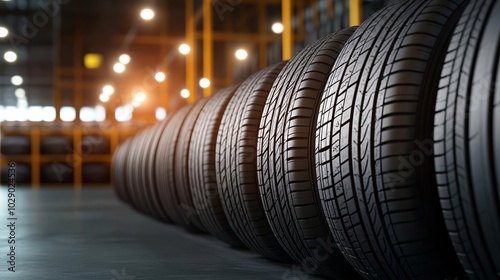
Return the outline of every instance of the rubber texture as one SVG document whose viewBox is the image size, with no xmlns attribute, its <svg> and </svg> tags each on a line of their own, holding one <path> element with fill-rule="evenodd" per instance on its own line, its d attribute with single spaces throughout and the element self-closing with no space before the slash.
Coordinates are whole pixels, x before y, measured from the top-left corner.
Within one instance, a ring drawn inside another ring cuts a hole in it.
<svg viewBox="0 0 500 280">
<path fill-rule="evenodd" d="M 130 144 L 130 140 L 126 140 L 120 144 L 116 149 L 113 155 L 111 163 L 112 176 L 113 188 L 118 198 L 124 202 L 128 203 L 130 199 L 127 192 L 123 175 L 125 172 L 124 168 L 125 162 L 124 158 L 126 154 L 125 152 Z"/>
<path fill-rule="evenodd" d="M 144 157 L 140 172 L 142 176 L 143 186 L 148 196 L 148 201 L 153 207 L 156 214 L 156 217 L 165 222 L 172 222 L 172 220 L 164 208 L 159 197 L 157 181 L 156 180 L 156 158 L 158 154 L 158 147 L 162 136 L 171 119 L 169 118 L 154 125 L 151 137 L 144 144 L 146 149 L 142 156 Z"/>
<path fill-rule="evenodd" d="M 219 130 L 216 151 L 216 170 L 218 187 L 222 202 L 223 208 L 229 223 L 237 236 L 247 247 L 269 259 L 281 262 L 290 262 L 291 258 L 283 249 L 274 235 L 267 220 L 260 196 L 257 175 L 257 140 L 259 127 L 266 100 L 274 82 L 286 63 L 282 62 L 267 68 L 253 75 L 244 82 L 235 93 L 225 111 Z"/>
<path fill-rule="evenodd" d="M 208 233 L 232 246 L 243 248 L 245 246 L 235 234 L 230 225 L 223 210 L 221 199 L 217 186 L 216 173 L 216 153 L 217 137 L 222 118 L 226 108 L 234 93 L 238 89 L 239 85 L 233 85 L 233 86 L 223 89 L 210 98 L 204 107 L 193 129 L 189 154 L 189 162 L 188 167 L 190 171 L 189 180 L 194 203 L 197 214 Z"/>
<path fill-rule="evenodd" d="M 135 157 L 137 147 L 141 140 L 143 136 L 143 131 L 137 134 L 132 138 L 129 150 L 129 154 L 127 155 L 124 168 L 125 172 L 124 176 L 125 176 L 126 185 L 130 198 L 130 203 L 137 211 L 144 212 L 143 207 L 141 207 L 139 194 L 136 186 L 134 176 L 135 176 L 134 167 L 135 161 L 131 159 Z"/>
<path fill-rule="evenodd" d="M 183 217 L 181 211 L 181 204 L 177 193 L 177 189 L 175 184 L 176 176 L 175 172 L 177 147 L 178 144 L 180 131 L 186 117 L 192 109 L 194 105 L 190 105 L 183 108 L 171 116 L 171 121 L 168 123 L 163 132 L 160 139 L 155 162 L 157 189 L 160 202 L 164 210 L 173 222 L 195 232 L 197 229 L 191 226 Z"/>
<path fill-rule="evenodd" d="M 132 173 L 132 186 L 136 192 L 135 198 L 137 199 L 139 207 L 144 213 L 154 217 L 156 217 L 155 209 L 154 209 L 149 200 L 147 191 L 145 190 L 142 178 L 143 177 L 140 171 L 139 171 L 144 164 L 144 159 L 143 155 L 146 153 L 146 149 L 148 145 L 148 139 L 150 139 L 153 131 L 152 127 L 147 127 L 149 128 L 144 129 L 137 140 L 133 156 L 130 164 L 131 168 L 128 172 Z"/>
<path fill-rule="evenodd" d="M 206 228 L 202 223 L 196 210 L 191 191 L 192 188 L 190 182 L 191 170 L 189 170 L 190 146 L 194 127 L 204 107 L 207 103 L 208 99 L 200 99 L 193 107 L 185 118 L 179 134 L 177 143 L 175 147 L 175 155 L 172 157 L 174 160 L 175 183 L 174 184 L 179 203 L 178 208 L 182 218 L 185 222 L 190 230 L 197 231 L 206 232 Z"/>
<path fill-rule="evenodd" d="M 290 256 L 307 272 L 317 272 L 338 279 L 353 279 L 359 277 L 337 248 L 324 248 L 323 245 L 330 242 L 331 236 L 321 208 L 316 181 L 314 157 L 314 143 L 316 116 L 322 91 L 332 67 L 344 44 L 353 32 L 354 27 L 328 36 L 307 47 L 288 62 L 274 83 L 266 102 L 259 128 L 257 160 L 258 164 L 258 181 L 262 202 L 270 225 L 277 239 Z"/>
<path fill-rule="evenodd" d="M 500 279 L 500 273 L 500 191 L 500 90 L 498 86 L 500 79 L 500 18 L 500 1 L 482 0 L 470 2 L 455 29 L 441 76 L 441 81 L 436 104 L 434 139 L 436 178 L 440 196 L 441 206 L 450 238 L 469 279 Z"/>
<path fill-rule="evenodd" d="M 468 1 L 454 0 L 415 1 L 402 1 L 387 7 L 364 22 L 351 38 L 339 57 L 331 74 L 322 99 L 316 134 L 316 155 L 318 183 L 325 213 L 337 244 L 351 264 L 367 279 L 461 279 L 463 273 L 455 256 L 440 213 L 432 156 L 432 140 L 433 114 L 440 74 L 453 30 Z"/>
</svg>

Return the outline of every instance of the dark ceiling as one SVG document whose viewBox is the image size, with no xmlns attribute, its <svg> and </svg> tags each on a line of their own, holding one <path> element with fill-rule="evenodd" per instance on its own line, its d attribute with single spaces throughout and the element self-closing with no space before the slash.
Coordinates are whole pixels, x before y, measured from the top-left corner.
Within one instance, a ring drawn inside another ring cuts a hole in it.
<svg viewBox="0 0 500 280">
<path fill-rule="evenodd" d="M 75 101 L 82 106 L 94 106 L 99 103 L 99 94 L 105 84 L 114 84 L 116 91 L 114 107 L 124 103 L 130 93 L 151 81 L 151 73 L 161 70 L 167 73 L 167 82 L 163 85 L 156 85 L 148 89 L 153 97 L 150 105 L 141 109 L 149 111 L 162 100 L 168 103 L 167 109 L 177 109 L 186 102 L 178 94 L 185 86 L 185 58 L 178 53 L 177 48 L 185 39 L 185 0 L 159 0 L 155 1 L 115 0 L 0 0 L 0 25 L 9 29 L 10 33 L 7 38 L 0 38 L 0 51 L 1 57 L 7 50 L 15 50 L 19 59 L 12 65 L 0 57 L 0 106 L 16 106 L 15 90 L 21 87 L 25 89 L 29 106 L 54 106 L 56 99 L 61 101 L 60 106 L 75 106 Z M 224 13 L 224 18 L 219 17 L 214 8 L 213 28 L 215 32 L 221 31 L 246 34 L 259 32 L 257 0 L 242 2 L 230 12 Z M 249 51 L 256 53 L 258 48 L 254 40 L 240 35 L 238 39 L 214 42 L 214 80 L 226 81 L 235 69 L 227 68 L 228 54 L 237 46 L 244 45 L 251 46 Z M 321 10 L 326 1 L 333 1 L 336 13 L 334 21 L 326 21 L 335 29 L 344 28 L 347 23 L 346 0 L 323 0 L 319 1 Z M 280 0 L 267 0 L 266 13 L 268 20 L 264 25 L 269 25 L 280 18 Z M 100 68 L 90 70 L 83 67 L 83 56 L 88 53 L 102 54 L 103 60 Z M 121 53 L 128 53 L 132 60 L 125 73 L 118 75 L 111 69 Z M 381 7 L 386 0 L 364 0 L 365 17 Z M 145 22 L 138 16 L 143 7 L 152 7 L 156 14 L 154 20 Z M 20 87 L 12 85 L 11 77 L 15 75 L 23 76 L 24 82 Z M 202 77 L 202 55 L 197 55 L 198 64 L 197 77 Z M 247 62 L 253 65 L 248 72 L 254 71 L 258 64 L 257 54 L 254 61 Z M 268 28 L 267 32 L 279 43 L 280 36 L 275 34 Z M 195 10 L 200 10 L 203 0 L 195 0 Z M 198 20 L 197 29 L 202 31 L 202 21 Z M 197 38 L 197 47 L 201 49 L 201 38 Z M 225 85 L 214 82 L 214 88 Z M 303 0 L 304 5 L 313 1 Z M 202 94 L 199 88 L 196 94 Z M 306 36 L 313 34 L 306 31 Z M 281 53 L 277 52 L 278 60 Z M 79 101 L 74 96 L 80 96 Z"/>
<path fill-rule="evenodd" d="M 99 53 L 103 56 L 102 67 L 94 70 L 83 69 L 83 105 L 92 106 L 98 102 L 99 91 L 103 84 L 112 83 L 122 83 L 126 86 L 134 81 L 139 82 L 148 72 L 149 68 L 156 69 L 164 57 L 160 55 L 174 51 L 174 45 L 161 47 L 155 43 L 136 44 L 132 41 L 127 43 L 127 35 L 132 39 L 137 36 L 166 36 L 178 39 L 180 44 L 185 33 L 184 28 L 185 22 L 184 1 L 178 0 L 141 1 L 127 0 L 103 1 L 99 0 L 13 0 L 9 1 L 0 1 L 0 25 L 9 29 L 9 38 L 0 38 L 0 52 L 2 56 L 7 50 L 14 50 L 18 55 L 18 60 L 11 64 L 0 58 L 0 106 L 16 106 L 17 99 L 14 94 L 17 87 L 12 85 L 11 80 L 12 75 L 21 75 L 24 80 L 22 87 L 25 91 L 30 106 L 52 106 L 54 102 L 55 65 L 59 65 L 63 105 L 72 106 L 74 96 L 75 68 L 83 66 L 83 55 L 89 53 Z M 133 58 L 129 69 L 119 78 L 111 69 L 120 53 L 128 53 Z M 148 22 L 142 21 L 138 14 L 143 7 L 151 7 L 156 11 L 155 20 Z"/>
</svg>

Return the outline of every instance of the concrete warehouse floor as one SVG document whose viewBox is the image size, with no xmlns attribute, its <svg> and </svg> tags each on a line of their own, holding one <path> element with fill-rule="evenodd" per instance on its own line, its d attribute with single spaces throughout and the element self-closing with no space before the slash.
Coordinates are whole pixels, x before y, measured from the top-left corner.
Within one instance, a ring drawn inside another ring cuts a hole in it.
<svg viewBox="0 0 500 280">
<path fill-rule="evenodd" d="M 16 253 L 15 273 L 8 271 L 7 255 L 11 249 L 7 239 L 10 235 L 7 204 L 7 188 L 0 187 L 0 219 L 2 226 L 0 230 L 0 279 L 101 279 L 105 280 L 176 279 L 323 279 L 293 271 L 294 265 L 273 263 L 250 251 L 233 249 L 208 235 L 189 233 L 177 226 L 162 223 L 134 211 L 117 199 L 111 189 L 84 189 L 78 192 L 71 189 L 47 189 L 35 190 L 17 187 L 16 194 Z"/>
</svg>

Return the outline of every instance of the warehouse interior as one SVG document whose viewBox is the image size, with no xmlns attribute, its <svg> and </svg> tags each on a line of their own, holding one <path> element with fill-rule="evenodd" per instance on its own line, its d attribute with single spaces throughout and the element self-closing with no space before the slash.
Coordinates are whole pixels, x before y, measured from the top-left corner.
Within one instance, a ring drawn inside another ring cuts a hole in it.
<svg viewBox="0 0 500 280">
<path fill-rule="evenodd" d="M 496 0 L 144 0 L 0 0 L 0 218 L 3 225 L 0 229 L 0 279 L 472 279 L 500 279 L 500 245 L 493 240 L 500 231 L 500 149 L 493 144 L 500 139 L 500 89 L 495 83 L 500 72 L 498 20 L 494 16 L 500 9 Z"/>
<path fill-rule="evenodd" d="M 35 187 L 62 185 L 80 187 L 86 184 L 109 185 L 111 179 L 106 170 L 97 176 L 90 176 L 95 169 L 107 169 L 113 153 L 118 144 L 141 128 L 164 118 L 183 106 L 233 83 L 244 80 L 252 73 L 282 60 L 282 49 L 286 48 L 289 57 L 304 46 L 329 33 L 359 23 L 361 15 L 367 17 L 384 5 L 384 1 L 353 1 L 357 10 L 350 22 L 348 1 L 296 1 L 288 13 L 293 37 L 286 45 L 282 45 L 282 1 L 215 1 L 211 4 L 200 1 L 59 1 L 22 1 L 1 1 L 2 26 L 10 33 L 0 38 L 0 50 L 2 55 L 14 53 L 17 59 L 10 63 L 3 56 L 0 76 L 0 120 L 2 124 L 2 136 L 11 135 L 19 136 L 13 142 L 22 141 L 26 146 L 24 151 L 2 150 L 2 168 L 10 159 L 19 162 L 17 181 Z M 140 16 L 143 9 L 153 12 L 153 18 L 147 21 Z M 117 73 L 114 68 L 121 62 L 127 62 L 122 73 Z M 53 162 L 63 175 L 54 175 Z"/>
</svg>

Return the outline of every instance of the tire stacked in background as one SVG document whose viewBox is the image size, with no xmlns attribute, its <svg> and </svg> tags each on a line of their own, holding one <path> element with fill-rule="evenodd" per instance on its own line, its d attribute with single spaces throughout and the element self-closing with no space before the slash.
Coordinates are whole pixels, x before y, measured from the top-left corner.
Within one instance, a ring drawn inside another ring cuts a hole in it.
<svg viewBox="0 0 500 280">
<path fill-rule="evenodd" d="M 209 233 L 231 246 L 248 248 L 273 261 L 294 262 L 283 274 L 283 279 L 306 279 L 307 273 L 320 274 L 336 279 L 500 279 L 500 243 L 496 242 L 500 233 L 500 95 L 496 80 L 500 79 L 499 26 L 500 3 L 492 0 L 419 0 L 415 1 L 394 1 L 357 28 L 346 29 L 327 36 L 310 45 L 287 62 L 278 63 L 255 74 L 239 84 L 221 90 L 211 97 L 189 105 L 123 143 L 114 154 L 112 167 L 117 196 L 140 211 L 166 222 L 178 224 L 189 231 Z"/>
<path fill-rule="evenodd" d="M 31 144 L 30 137 L 25 135 L 5 135 L 0 138 L 0 153 L 5 156 L 16 155 L 31 155 Z M 15 174 L 17 184 L 29 184 L 31 181 L 31 167 L 29 163 L 18 162 L 15 164 L 16 176 Z M 12 169 L 7 165 L 1 168 L 1 175 L 0 180 L 3 185 L 7 185 L 9 181 L 9 169 Z"/>
</svg>

